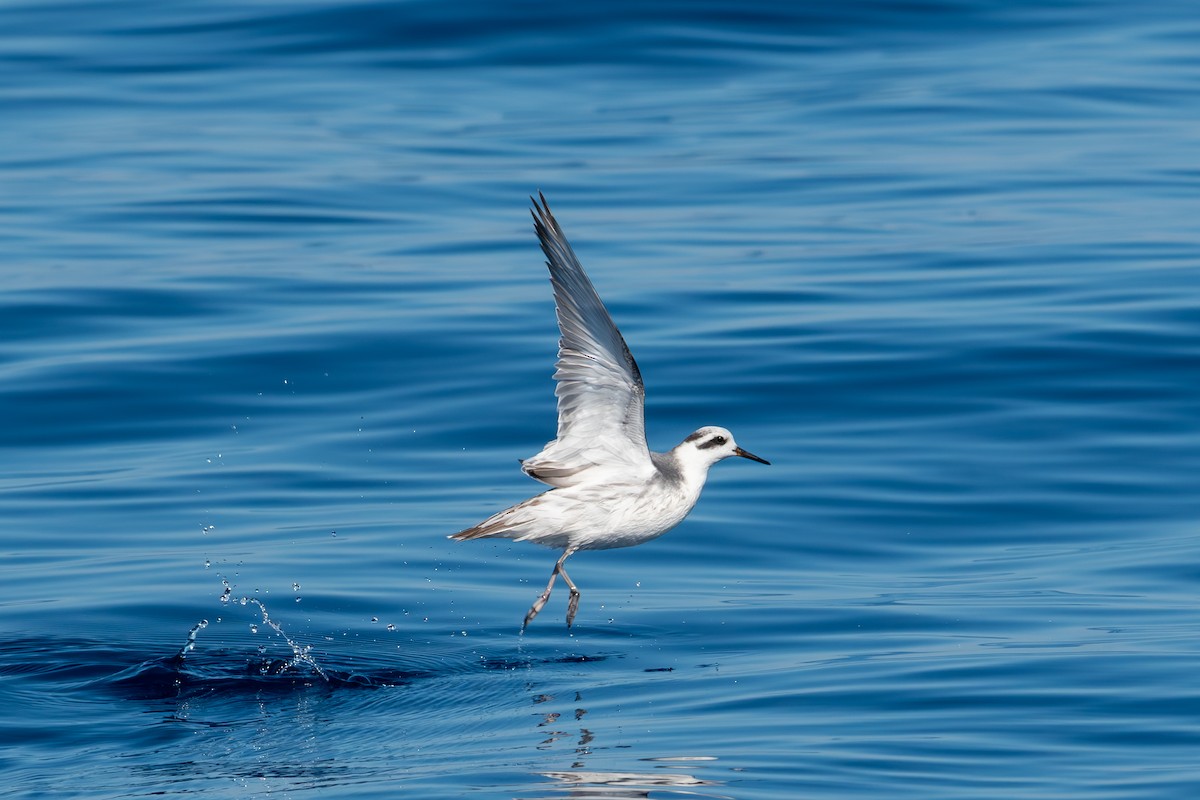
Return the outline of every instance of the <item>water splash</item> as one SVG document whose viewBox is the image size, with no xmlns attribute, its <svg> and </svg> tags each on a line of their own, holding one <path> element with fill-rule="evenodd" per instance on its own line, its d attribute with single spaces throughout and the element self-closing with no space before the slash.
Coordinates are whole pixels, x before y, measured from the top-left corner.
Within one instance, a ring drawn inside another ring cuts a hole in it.
<svg viewBox="0 0 1200 800">
<path fill-rule="evenodd" d="M 199 631 L 207 627 L 210 622 L 206 619 L 202 619 L 190 629 L 185 642 L 174 658 L 174 662 L 182 663 L 188 654 L 195 649 L 197 636 Z"/>
<path fill-rule="evenodd" d="M 246 596 L 233 599 L 233 588 L 222 575 L 221 579 L 224 587 L 220 600 L 223 604 L 234 603 L 244 606 L 253 605 L 257 607 L 261 617 L 261 623 L 274 631 L 288 645 L 292 652 L 292 658 L 288 660 L 275 659 L 261 662 L 258 667 L 259 673 L 276 675 L 301 667 L 306 667 L 327 682 L 331 679 L 311 654 L 312 646 L 299 644 L 286 633 L 278 622 L 272 619 L 265 604 L 259 599 Z M 189 634 L 189 644 L 194 638 L 194 634 L 207 624 L 207 620 Z M 251 631 L 256 634 L 259 627 L 255 624 L 251 624 Z M 259 655 L 265 655 L 265 647 L 261 647 Z M 189 645 L 185 645 L 185 650 L 191 649 Z"/>
</svg>

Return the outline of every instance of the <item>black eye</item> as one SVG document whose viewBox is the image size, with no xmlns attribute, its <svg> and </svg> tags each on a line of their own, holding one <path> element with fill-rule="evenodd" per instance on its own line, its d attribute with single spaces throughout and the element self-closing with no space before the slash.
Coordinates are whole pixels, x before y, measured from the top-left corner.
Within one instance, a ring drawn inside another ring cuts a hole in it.
<svg viewBox="0 0 1200 800">
<path fill-rule="evenodd" d="M 714 437 L 713 441 L 718 445 L 723 445 L 727 443 L 726 437 L 718 435 L 718 436 Z"/>
</svg>

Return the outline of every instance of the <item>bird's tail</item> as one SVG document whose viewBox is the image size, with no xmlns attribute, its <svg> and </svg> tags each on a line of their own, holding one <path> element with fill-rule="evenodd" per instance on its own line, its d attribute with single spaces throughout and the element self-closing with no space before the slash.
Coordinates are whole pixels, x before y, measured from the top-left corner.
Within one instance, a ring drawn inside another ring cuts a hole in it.
<svg viewBox="0 0 1200 800">
<path fill-rule="evenodd" d="M 503 535 L 499 526 L 493 525 L 489 525 L 487 521 L 454 534 L 448 536 L 451 540 L 462 541 L 499 536 Z"/>
<path fill-rule="evenodd" d="M 515 539 L 523 535 L 525 527 L 532 521 L 530 513 L 532 508 L 541 502 L 539 495 L 495 514 L 477 525 L 449 536 L 450 539 L 461 541 L 493 537 Z"/>
</svg>

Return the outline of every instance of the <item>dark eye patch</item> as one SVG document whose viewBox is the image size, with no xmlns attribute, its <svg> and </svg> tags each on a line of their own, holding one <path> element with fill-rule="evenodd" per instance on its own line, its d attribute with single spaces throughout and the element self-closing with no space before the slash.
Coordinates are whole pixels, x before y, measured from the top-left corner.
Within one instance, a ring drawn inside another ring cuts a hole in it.
<svg viewBox="0 0 1200 800">
<path fill-rule="evenodd" d="M 697 449 L 707 449 L 718 446 L 724 445 L 727 441 L 726 437 L 718 435 L 707 441 L 697 445 Z"/>
</svg>

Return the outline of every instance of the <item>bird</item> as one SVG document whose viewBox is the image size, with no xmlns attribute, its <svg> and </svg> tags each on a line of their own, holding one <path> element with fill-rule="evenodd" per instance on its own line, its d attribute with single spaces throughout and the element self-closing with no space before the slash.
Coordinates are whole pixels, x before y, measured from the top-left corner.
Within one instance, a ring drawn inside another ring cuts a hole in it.
<svg viewBox="0 0 1200 800">
<path fill-rule="evenodd" d="M 739 457 L 766 464 L 770 462 L 741 448 L 727 429 L 716 426 L 701 427 L 668 452 L 652 452 L 647 445 L 644 424 L 644 385 L 638 365 L 568 241 L 542 193 L 531 199 L 534 227 L 550 274 L 560 335 L 555 373 L 558 421 L 556 436 L 537 454 L 520 462 L 524 474 L 552 487 L 447 538 L 460 541 L 500 537 L 562 550 L 546 586 L 523 618 L 522 633 L 545 606 L 560 575 L 570 590 L 566 621 L 569 630 L 578 610 L 580 591 L 563 566 L 575 552 L 635 546 L 656 538 L 680 524 L 698 501 L 711 465 L 728 457 Z"/>
</svg>

